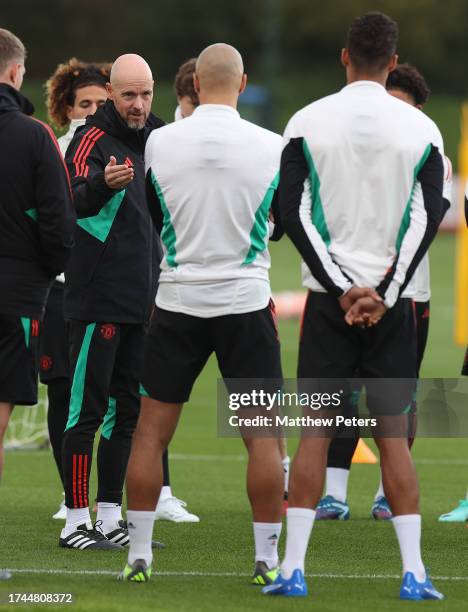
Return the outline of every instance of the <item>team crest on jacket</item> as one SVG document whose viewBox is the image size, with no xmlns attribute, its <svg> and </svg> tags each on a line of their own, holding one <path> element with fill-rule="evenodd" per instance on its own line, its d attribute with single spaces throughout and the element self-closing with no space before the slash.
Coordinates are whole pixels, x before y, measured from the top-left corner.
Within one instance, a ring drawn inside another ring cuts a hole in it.
<svg viewBox="0 0 468 612">
<path fill-rule="evenodd" d="M 115 325 L 109 323 L 101 325 L 100 332 L 102 337 L 106 340 L 110 340 L 114 337 L 116 333 L 116 329 Z"/>
<path fill-rule="evenodd" d="M 51 369 L 52 365 L 52 359 L 50 356 L 46 355 L 42 355 L 40 358 L 40 367 L 42 371 L 48 371 Z"/>
</svg>

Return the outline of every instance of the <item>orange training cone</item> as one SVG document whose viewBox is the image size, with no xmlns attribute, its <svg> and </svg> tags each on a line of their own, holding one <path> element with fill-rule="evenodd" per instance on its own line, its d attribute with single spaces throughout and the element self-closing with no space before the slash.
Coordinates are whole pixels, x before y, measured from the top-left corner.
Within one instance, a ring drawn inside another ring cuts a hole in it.
<svg viewBox="0 0 468 612">
<path fill-rule="evenodd" d="M 378 459 L 371 449 L 366 444 L 363 439 L 359 439 L 359 441 L 352 459 L 352 463 L 370 464 L 374 464 L 378 463 Z"/>
</svg>

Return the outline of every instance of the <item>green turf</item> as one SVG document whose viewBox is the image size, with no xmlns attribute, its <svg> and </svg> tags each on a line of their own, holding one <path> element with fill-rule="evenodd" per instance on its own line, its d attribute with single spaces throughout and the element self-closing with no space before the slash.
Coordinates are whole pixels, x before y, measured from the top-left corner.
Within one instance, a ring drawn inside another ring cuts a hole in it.
<svg viewBox="0 0 468 612">
<path fill-rule="evenodd" d="M 172 482 L 175 494 L 189 502 L 189 509 L 201 516 L 200 524 L 157 523 L 155 536 L 168 544 L 167 549 L 156 554 L 155 570 L 164 573 L 145 585 L 116 583 L 114 576 L 125 564 L 125 553 L 102 553 L 60 550 L 58 546 L 60 523 L 50 518 L 60 501 L 61 490 L 49 451 L 20 451 L 7 453 L 4 479 L 0 491 L 0 567 L 77 572 L 112 572 L 101 575 L 15 573 L 12 581 L 0 583 L 0 598 L 9 592 L 71 592 L 76 600 L 72 610 L 94 611 L 165 610 L 215 611 L 222 610 L 299 610 L 336 611 L 411 610 L 421 609 L 421 605 L 398 601 L 400 562 L 392 525 L 373 522 L 368 516 L 378 479 L 378 467 L 374 465 L 353 466 L 350 482 L 351 521 L 343 523 L 320 523 L 315 526 L 307 560 L 306 573 L 323 575 L 308 579 L 311 596 L 305 600 L 277 600 L 263 597 L 249 582 L 248 576 L 252 570 L 252 539 L 249 509 L 244 487 L 245 455 L 240 440 L 217 438 L 215 399 L 217 376 L 215 361 L 211 360 L 196 385 L 191 402 L 185 409 L 176 437 L 171 445 Z M 437 515 L 449 510 L 464 493 L 467 479 L 468 455 L 465 440 L 420 440 L 416 442 L 414 452 L 421 481 L 424 557 L 432 575 L 445 577 L 434 582 L 447 596 L 447 601 L 421 604 L 425 607 L 451 611 L 465 611 L 468 591 L 466 556 L 468 532 L 462 524 L 438 524 Z M 431 249 L 433 291 L 431 333 L 424 369 L 426 376 L 458 376 L 463 351 L 453 345 L 453 237 L 442 234 Z M 273 267 L 272 281 L 274 290 L 299 288 L 298 257 L 286 242 L 272 246 Z M 296 364 L 298 321 L 289 321 L 280 324 L 285 375 L 293 377 Z M 190 572 L 205 574 L 234 574 L 230 576 L 185 575 Z M 290 451 L 294 449 L 296 441 L 290 440 Z M 464 580 L 448 580 L 455 576 Z"/>
</svg>

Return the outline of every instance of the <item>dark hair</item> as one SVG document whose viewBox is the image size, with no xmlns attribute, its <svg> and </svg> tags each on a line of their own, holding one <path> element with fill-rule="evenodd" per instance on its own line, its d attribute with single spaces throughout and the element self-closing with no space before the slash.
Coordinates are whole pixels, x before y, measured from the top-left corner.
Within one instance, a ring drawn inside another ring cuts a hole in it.
<svg viewBox="0 0 468 612">
<path fill-rule="evenodd" d="M 53 74 L 46 83 L 47 98 L 46 103 L 49 117 L 52 123 L 59 128 L 65 127 L 69 122 L 67 115 L 67 106 L 73 106 L 74 104 L 77 90 L 83 87 L 94 85 L 99 86 L 104 88 L 110 77 L 111 63 L 89 63 L 83 62 L 75 58 L 71 58 L 68 62 L 59 65 Z"/>
<path fill-rule="evenodd" d="M 379 72 L 384 69 L 396 51 L 398 39 L 398 24 L 386 15 L 378 12 L 370 12 L 354 20 L 349 28 L 346 45 L 349 55 L 351 63 L 358 69 L 367 71 L 372 74 Z"/>
<path fill-rule="evenodd" d="M 192 102 L 195 106 L 199 106 L 199 100 L 193 84 L 193 75 L 195 72 L 196 62 L 196 58 L 191 58 L 182 64 L 179 68 L 175 78 L 174 85 L 175 92 L 178 97 L 189 96 Z"/>
<path fill-rule="evenodd" d="M 430 90 L 424 78 L 416 68 L 408 63 L 403 64 L 399 64 L 394 71 L 390 72 L 386 84 L 386 90 L 398 90 L 404 92 L 409 95 L 414 99 L 416 105 L 424 105 L 428 99 L 430 94 Z"/>
</svg>

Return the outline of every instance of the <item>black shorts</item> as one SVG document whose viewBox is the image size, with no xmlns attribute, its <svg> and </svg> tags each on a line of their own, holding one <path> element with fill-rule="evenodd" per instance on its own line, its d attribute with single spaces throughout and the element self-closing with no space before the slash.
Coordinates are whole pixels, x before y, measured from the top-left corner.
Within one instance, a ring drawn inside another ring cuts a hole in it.
<svg viewBox="0 0 468 612">
<path fill-rule="evenodd" d="M 69 378 L 70 374 L 69 357 L 68 323 L 64 319 L 63 305 L 64 301 L 64 284 L 57 281 L 53 285 L 49 294 L 39 340 L 39 373 L 41 382 L 46 384 L 52 380 L 59 378 Z"/>
<path fill-rule="evenodd" d="M 468 347 L 467 347 L 465 355 L 464 362 L 462 368 L 462 375 L 467 376 L 468 376 Z"/>
<path fill-rule="evenodd" d="M 428 338 L 430 314 L 430 301 L 421 302 L 415 301 L 414 304 L 416 320 L 417 336 L 417 362 L 418 376 L 423 360 Z"/>
<path fill-rule="evenodd" d="M 24 405 L 33 405 L 37 403 L 38 351 L 39 320 L 22 317 L 15 317 L 0 315 L 0 402 Z"/>
<path fill-rule="evenodd" d="M 194 383 L 213 351 L 217 358 L 219 369 L 224 379 L 256 379 L 258 386 L 262 386 L 261 381 L 278 380 L 282 378 L 281 368 L 280 347 L 275 319 L 273 302 L 267 308 L 249 313 L 229 315 L 209 318 L 202 318 L 155 308 L 145 346 L 143 375 L 141 392 L 156 400 L 171 403 L 183 403 L 188 401 Z"/>
<path fill-rule="evenodd" d="M 358 377 L 364 379 L 384 379 L 366 383 L 368 410 L 374 414 L 401 414 L 410 410 L 416 386 L 417 367 L 415 314 L 412 300 L 401 298 L 384 316 L 376 326 L 367 329 L 346 325 L 344 314 L 337 299 L 325 293 L 309 292 L 303 316 L 299 352 L 298 379 L 335 379 L 338 386 L 342 386 L 339 381 Z M 352 394 L 352 382 L 346 385 Z M 398 383 L 387 379 L 400 379 Z"/>
</svg>

